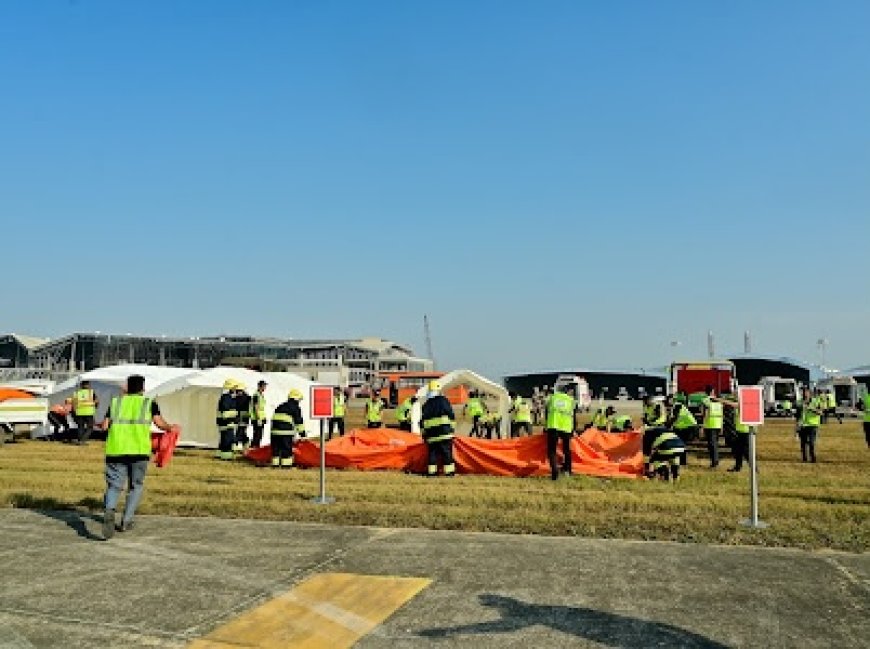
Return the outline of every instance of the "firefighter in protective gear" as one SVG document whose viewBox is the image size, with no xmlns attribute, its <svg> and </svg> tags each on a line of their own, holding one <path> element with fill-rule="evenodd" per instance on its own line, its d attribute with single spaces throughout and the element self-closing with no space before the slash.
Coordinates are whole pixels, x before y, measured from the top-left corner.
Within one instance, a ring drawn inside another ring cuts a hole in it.
<svg viewBox="0 0 870 649">
<path fill-rule="evenodd" d="M 367 428 L 374 429 L 382 427 L 383 423 L 382 419 L 383 415 L 384 402 L 382 398 L 378 395 L 376 391 L 372 390 L 372 394 L 365 404 L 365 416 Z"/>
<path fill-rule="evenodd" d="M 250 395 L 246 392 L 246 386 L 240 382 L 237 382 L 235 390 L 236 405 L 238 413 L 238 418 L 233 447 L 233 450 L 237 452 L 244 452 L 250 445 L 250 439 L 247 432 L 251 417 L 250 411 L 252 399 Z"/>
<path fill-rule="evenodd" d="M 509 393 L 511 401 L 510 411 L 511 417 L 511 437 L 520 437 L 523 430 L 527 436 L 532 436 L 532 415 L 530 402 L 519 395 L 514 393 Z"/>
<path fill-rule="evenodd" d="M 81 445 L 86 444 L 93 431 L 96 412 L 99 402 L 88 380 L 82 380 L 78 389 L 72 394 L 72 410 L 74 419 L 76 423 L 78 435 L 77 443 Z"/>
<path fill-rule="evenodd" d="M 677 434 L 666 429 L 655 427 L 646 427 L 642 442 L 644 463 L 647 477 L 651 479 L 657 476 L 670 481 L 675 481 L 679 479 L 680 456 L 685 453 L 685 445 Z"/>
<path fill-rule="evenodd" d="M 417 396 L 412 396 L 405 399 L 396 410 L 396 417 L 400 430 L 411 432 L 412 428 L 411 412 L 414 404 L 417 400 Z"/>
<path fill-rule="evenodd" d="M 708 450 L 710 457 L 710 467 L 715 468 L 719 465 L 718 448 L 718 441 L 723 429 L 724 417 L 724 411 L 722 402 L 717 399 L 714 390 L 712 386 L 707 386 L 705 391 L 707 396 L 704 398 L 702 411 L 703 417 L 703 426 L 707 443 Z"/>
<path fill-rule="evenodd" d="M 671 399 L 671 413 L 666 425 L 668 429 L 673 430 L 681 439 L 688 450 L 688 443 L 697 438 L 699 434 L 698 424 L 696 419 L 688 407 L 685 403 L 674 403 Z M 680 461 L 682 466 L 687 466 L 687 451 L 680 456 Z"/>
<path fill-rule="evenodd" d="M 288 392 L 288 400 L 277 407 L 272 417 L 271 440 L 271 466 L 276 467 L 290 468 L 294 465 L 293 452 L 293 445 L 297 435 L 304 436 L 305 432 L 304 423 L 300 406 L 303 396 L 299 390 L 293 389 Z"/>
<path fill-rule="evenodd" d="M 253 439 L 251 444 L 253 448 L 259 448 L 262 443 L 262 439 L 267 418 L 265 391 L 267 383 L 262 380 L 257 383 L 257 391 L 252 395 L 250 403 L 250 419 L 253 430 Z"/>
<path fill-rule="evenodd" d="M 334 429 L 338 429 L 338 436 L 345 436 L 346 398 L 340 387 L 336 386 L 333 390 L 333 415 L 329 420 L 329 439 L 332 439 Z"/>
<path fill-rule="evenodd" d="M 443 467 L 444 476 L 455 476 L 456 469 L 453 457 L 453 441 L 455 432 L 455 417 L 454 412 L 447 398 L 441 394 L 441 384 L 437 381 L 430 381 L 428 385 L 428 395 L 422 406 L 421 417 L 422 436 L 427 446 L 428 453 L 427 476 L 431 477 L 438 476 L 439 460 Z"/>
<path fill-rule="evenodd" d="M 216 458 L 223 460 L 233 460 L 233 447 L 238 419 L 238 413 L 235 396 L 236 381 L 232 379 L 226 379 L 222 387 L 222 391 L 217 405 L 216 422 L 219 434 L 219 443 Z"/>
<path fill-rule="evenodd" d="M 549 397 L 546 404 L 546 419 L 545 430 L 547 437 L 547 448 L 552 480 L 557 480 L 559 476 L 559 468 L 557 462 L 557 449 L 560 439 L 562 443 L 563 457 L 562 473 L 570 477 L 572 470 L 572 461 L 570 445 L 576 426 L 575 416 L 576 410 L 576 403 L 573 397 L 561 391 L 564 387 L 555 390 Z"/>
</svg>

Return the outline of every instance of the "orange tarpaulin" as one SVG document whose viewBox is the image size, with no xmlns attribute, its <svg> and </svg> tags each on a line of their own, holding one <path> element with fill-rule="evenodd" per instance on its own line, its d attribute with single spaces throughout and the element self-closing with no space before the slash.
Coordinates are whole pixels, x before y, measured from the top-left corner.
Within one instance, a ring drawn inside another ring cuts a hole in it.
<svg viewBox="0 0 870 649">
<path fill-rule="evenodd" d="M 33 399 L 34 395 L 27 391 L 14 388 L 0 388 L 0 402 L 9 399 Z"/>
<path fill-rule="evenodd" d="M 426 447 L 419 435 L 390 429 L 365 429 L 351 431 L 349 435 L 327 442 L 325 448 L 326 466 L 332 468 L 355 468 L 363 470 L 388 469 L 423 473 L 427 462 Z M 488 440 L 466 437 L 457 437 L 454 442 L 454 456 L 458 473 L 509 476 L 549 476 L 545 435 L 501 440 Z M 637 432 L 611 433 L 590 429 L 573 439 L 571 444 L 573 468 L 574 473 L 606 477 L 642 477 L 641 434 Z M 297 466 L 316 467 L 320 462 L 320 446 L 312 440 L 303 440 L 294 445 L 294 459 Z M 248 450 L 247 458 L 257 463 L 268 463 L 271 456 L 270 447 Z"/>
</svg>

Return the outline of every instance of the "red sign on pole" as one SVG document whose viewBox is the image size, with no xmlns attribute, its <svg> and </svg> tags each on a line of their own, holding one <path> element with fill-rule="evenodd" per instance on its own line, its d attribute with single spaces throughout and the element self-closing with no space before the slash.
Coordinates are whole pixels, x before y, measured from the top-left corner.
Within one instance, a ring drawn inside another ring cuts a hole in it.
<svg viewBox="0 0 870 649">
<path fill-rule="evenodd" d="M 310 417 L 313 419 L 321 419 L 333 417 L 333 389 L 328 386 L 311 386 L 310 411 Z"/>
<path fill-rule="evenodd" d="M 763 424 L 764 420 L 764 413 L 762 389 L 760 386 L 747 386 L 738 388 L 738 395 L 741 423 L 750 426 L 759 426 Z"/>
</svg>

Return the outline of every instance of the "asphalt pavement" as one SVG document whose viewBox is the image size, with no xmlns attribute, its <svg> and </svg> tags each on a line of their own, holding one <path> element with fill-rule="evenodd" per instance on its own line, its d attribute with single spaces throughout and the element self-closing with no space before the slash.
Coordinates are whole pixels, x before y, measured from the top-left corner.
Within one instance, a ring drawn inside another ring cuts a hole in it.
<svg viewBox="0 0 870 649">
<path fill-rule="evenodd" d="M 285 593 L 311 577 L 331 573 L 425 578 L 432 581 L 356 644 L 363 649 L 418 647 L 743 647 L 860 648 L 870 646 L 870 556 L 776 549 L 419 530 L 348 527 L 279 522 L 141 516 L 136 529 L 103 542 L 98 517 L 70 512 L 42 512 L 12 509 L 0 511 L 0 648 L 61 647 L 181 647 Z M 329 613 L 341 622 L 341 611 Z"/>
</svg>

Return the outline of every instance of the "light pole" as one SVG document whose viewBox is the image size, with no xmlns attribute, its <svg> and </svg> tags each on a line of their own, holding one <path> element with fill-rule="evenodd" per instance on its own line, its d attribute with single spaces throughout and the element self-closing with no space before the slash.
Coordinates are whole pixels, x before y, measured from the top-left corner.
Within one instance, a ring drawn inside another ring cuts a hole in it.
<svg viewBox="0 0 870 649">
<path fill-rule="evenodd" d="M 829 342 L 826 338 L 819 338 L 817 341 L 817 346 L 819 347 L 821 359 L 821 367 L 825 372 L 826 364 L 826 349 Z"/>
</svg>

